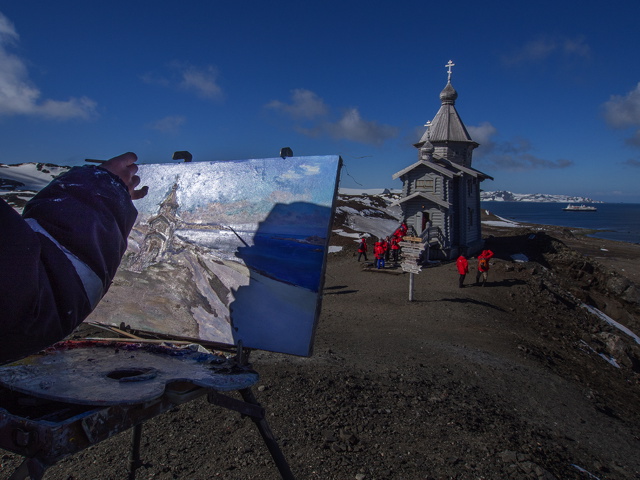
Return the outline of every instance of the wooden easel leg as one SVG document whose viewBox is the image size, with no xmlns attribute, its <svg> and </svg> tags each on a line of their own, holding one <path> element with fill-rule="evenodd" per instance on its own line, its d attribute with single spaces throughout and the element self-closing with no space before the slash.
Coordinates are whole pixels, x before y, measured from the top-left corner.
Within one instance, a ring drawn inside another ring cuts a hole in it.
<svg viewBox="0 0 640 480">
<path fill-rule="evenodd" d="M 268 423 L 264 417 L 260 418 L 250 416 L 256 425 L 280 473 L 283 480 L 295 480 L 295 478 L 268 424 Z M 250 388 L 238 390 L 245 402 L 255 405 L 260 405 L 254 395 Z"/>
<path fill-rule="evenodd" d="M 142 424 L 138 424 L 133 427 L 133 440 L 131 453 L 130 460 L 130 464 L 128 480 L 135 480 L 136 475 L 136 471 L 142 464 L 140 457 L 140 451 L 142 428 Z"/>
</svg>

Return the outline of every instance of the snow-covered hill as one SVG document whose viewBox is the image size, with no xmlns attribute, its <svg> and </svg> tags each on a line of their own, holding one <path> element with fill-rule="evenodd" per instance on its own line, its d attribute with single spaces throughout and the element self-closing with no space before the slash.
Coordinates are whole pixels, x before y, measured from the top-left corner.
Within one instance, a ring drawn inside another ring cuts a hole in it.
<svg viewBox="0 0 640 480">
<path fill-rule="evenodd" d="M 528 202 L 551 203 L 602 203 L 604 202 L 594 200 L 587 197 L 562 195 L 542 194 L 526 194 L 514 193 L 507 191 L 501 190 L 499 191 L 485 191 L 481 192 L 481 201 L 493 201 L 516 202 Z"/>
<path fill-rule="evenodd" d="M 2 198 L 18 211 L 21 211 L 27 201 L 31 198 L 41 189 L 48 184 L 51 180 L 70 169 L 70 167 L 41 163 L 26 163 L 10 165 L 0 163 L 0 198 Z"/>
<path fill-rule="evenodd" d="M 26 163 L 10 165 L 0 163 L 0 190 L 23 190 L 38 191 L 48 184 L 52 179 L 69 170 L 69 167 L 43 163 Z"/>
</svg>

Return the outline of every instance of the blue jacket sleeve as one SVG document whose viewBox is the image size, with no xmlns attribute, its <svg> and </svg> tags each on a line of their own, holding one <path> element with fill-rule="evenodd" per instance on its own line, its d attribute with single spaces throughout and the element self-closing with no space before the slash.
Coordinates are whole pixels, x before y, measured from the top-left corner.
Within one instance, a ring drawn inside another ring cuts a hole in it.
<svg viewBox="0 0 640 480">
<path fill-rule="evenodd" d="M 50 235 L 92 269 L 102 280 L 105 292 L 114 276 L 127 245 L 127 238 L 138 215 L 125 185 L 118 177 L 99 167 L 85 166 L 74 168 L 45 187 L 25 207 L 22 217 L 35 219 Z"/>
<path fill-rule="evenodd" d="M 99 167 L 86 166 L 74 168 L 51 183 L 36 195 L 25 207 L 21 218 L 5 203 L 0 210 L 0 256 L 8 266 L 0 284 L 0 311 L 4 312 L 0 332 L 0 363 L 35 352 L 66 337 L 87 317 L 108 288 L 116 272 L 127 245 L 127 238 L 138 215 L 126 187 L 118 177 Z"/>
</svg>

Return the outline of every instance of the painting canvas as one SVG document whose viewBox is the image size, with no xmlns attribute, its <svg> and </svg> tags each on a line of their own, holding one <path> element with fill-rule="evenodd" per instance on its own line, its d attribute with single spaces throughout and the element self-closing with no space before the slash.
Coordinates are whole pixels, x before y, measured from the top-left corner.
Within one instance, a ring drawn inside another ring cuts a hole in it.
<svg viewBox="0 0 640 480">
<path fill-rule="evenodd" d="M 341 162 L 339 156 L 311 156 L 230 161 L 140 165 L 141 184 L 150 186 L 148 196 L 135 202 L 139 216 L 129 238 L 129 245 L 110 290 L 87 321 L 119 326 L 123 323 L 135 330 L 166 335 L 179 339 L 235 345 L 241 340 L 244 347 L 307 356 L 311 354 L 314 334 L 319 312 L 329 238 Z"/>
</svg>

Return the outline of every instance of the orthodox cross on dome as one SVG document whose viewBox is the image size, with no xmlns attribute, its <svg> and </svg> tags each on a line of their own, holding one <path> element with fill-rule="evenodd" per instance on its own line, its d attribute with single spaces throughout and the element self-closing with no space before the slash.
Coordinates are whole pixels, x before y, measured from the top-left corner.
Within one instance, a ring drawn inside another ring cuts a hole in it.
<svg viewBox="0 0 640 480">
<path fill-rule="evenodd" d="M 444 66 L 448 68 L 448 82 L 450 82 L 452 72 L 451 68 L 456 65 L 451 61 L 453 60 L 449 60 L 449 62 Z"/>
</svg>

